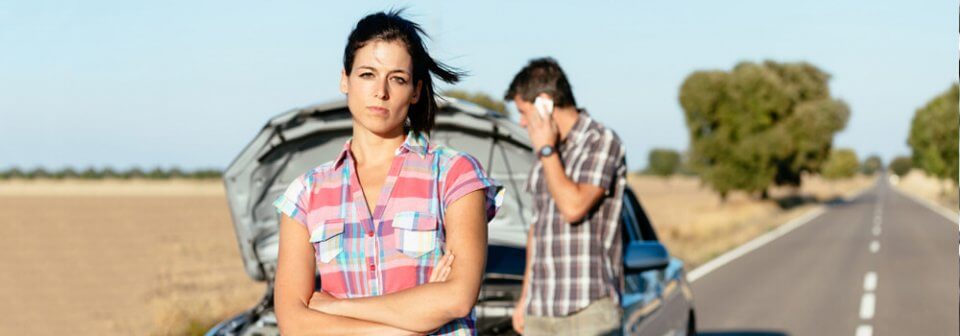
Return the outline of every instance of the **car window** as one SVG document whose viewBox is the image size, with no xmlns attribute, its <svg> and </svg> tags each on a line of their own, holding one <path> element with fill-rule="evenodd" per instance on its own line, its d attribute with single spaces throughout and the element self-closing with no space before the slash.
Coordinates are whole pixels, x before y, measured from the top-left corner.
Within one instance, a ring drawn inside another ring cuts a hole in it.
<svg viewBox="0 0 960 336">
<path fill-rule="evenodd" d="M 625 246 L 631 242 L 641 240 L 641 237 L 635 213 L 625 195 L 623 202 L 624 202 L 621 212 L 621 222 L 625 232 L 622 234 L 624 246 Z"/>
<path fill-rule="evenodd" d="M 624 212 L 630 212 L 630 214 L 634 219 L 635 226 L 633 230 L 637 231 L 642 240 L 649 241 L 659 241 L 649 219 L 646 214 L 633 191 L 626 187 L 624 194 Z"/>
</svg>

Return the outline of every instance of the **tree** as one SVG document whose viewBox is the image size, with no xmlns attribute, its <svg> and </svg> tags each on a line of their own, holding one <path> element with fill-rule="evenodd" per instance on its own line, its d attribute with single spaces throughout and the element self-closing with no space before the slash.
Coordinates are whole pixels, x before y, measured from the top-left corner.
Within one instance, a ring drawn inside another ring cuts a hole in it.
<svg viewBox="0 0 960 336">
<path fill-rule="evenodd" d="M 807 63 L 779 63 L 768 61 L 762 63 L 740 63 L 730 71 L 697 71 L 688 76 L 681 87 L 679 97 L 691 140 L 690 160 L 692 165 L 709 185 L 723 196 L 731 190 L 742 190 L 750 192 L 764 192 L 771 184 L 799 186 L 802 172 L 819 172 L 830 151 L 834 134 L 845 128 L 850 110 L 844 102 L 831 97 L 827 83 L 830 75 Z"/>
<path fill-rule="evenodd" d="M 677 172 L 680 167 L 681 161 L 681 157 L 678 152 L 670 149 L 657 148 L 650 151 L 648 155 L 648 167 L 646 172 L 652 174 L 665 177 L 672 175 Z"/>
<path fill-rule="evenodd" d="M 912 158 L 904 156 L 899 156 L 894 158 L 891 162 L 889 166 L 890 171 L 896 175 L 901 177 L 907 174 L 912 168 Z"/>
<path fill-rule="evenodd" d="M 503 116 L 507 117 L 508 115 L 506 108 L 506 104 L 501 100 L 496 99 L 486 93 L 478 92 L 471 93 L 463 90 L 448 90 L 443 92 L 443 95 L 467 101 L 488 109 L 499 113 Z"/>
<path fill-rule="evenodd" d="M 882 169 L 883 165 L 882 160 L 878 155 L 872 155 L 865 159 L 861 166 L 861 172 L 866 175 L 872 175 Z"/>
<path fill-rule="evenodd" d="M 827 160 L 822 168 L 822 176 L 828 179 L 836 179 L 853 177 L 857 172 L 859 168 L 859 161 L 854 151 L 850 149 L 838 149 L 831 152 Z"/>
<path fill-rule="evenodd" d="M 913 118 L 907 143 L 911 147 L 913 165 L 925 171 L 929 174 L 941 178 L 949 178 L 958 181 L 958 125 L 960 125 L 960 108 L 957 103 L 960 98 L 960 89 L 956 83 L 947 90 L 931 100 L 923 107 L 917 110 Z"/>
</svg>

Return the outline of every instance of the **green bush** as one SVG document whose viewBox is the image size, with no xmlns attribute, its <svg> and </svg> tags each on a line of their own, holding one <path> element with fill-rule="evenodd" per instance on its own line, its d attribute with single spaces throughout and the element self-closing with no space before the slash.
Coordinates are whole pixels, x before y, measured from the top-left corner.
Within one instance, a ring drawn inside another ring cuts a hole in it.
<svg viewBox="0 0 960 336">
<path fill-rule="evenodd" d="M 892 160 L 889 166 L 890 171 L 896 175 L 901 177 L 907 174 L 912 168 L 913 163 L 911 157 L 902 156 L 898 156 Z"/>
<path fill-rule="evenodd" d="M 859 161 L 854 151 L 850 149 L 838 149 L 831 152 L 827 160 L 822 169 L 822 176 L 828 179 L 837 179 L 853 177 L 857 173 L 859 166 Z"/>
</svg>

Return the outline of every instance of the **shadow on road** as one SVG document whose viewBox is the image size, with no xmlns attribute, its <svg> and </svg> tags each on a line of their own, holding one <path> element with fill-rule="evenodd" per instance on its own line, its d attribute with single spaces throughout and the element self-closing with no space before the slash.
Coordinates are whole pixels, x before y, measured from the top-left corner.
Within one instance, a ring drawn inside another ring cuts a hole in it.
<svg viewBox="0 0 960 336">
<path fill-rule="evenodd" d="M 777 204 L 781 209 L 786 210 L 799 206 L 811 203 L 817 202 L 817 199 L 811 196 L 803 195 L 789 195 L 791 196 L 780 197 L 776 197 L 772 198 Z"/>
<path fill-rule="evenodd" d="M 788 336 L 788 334 L 783 332 L 775 331 L 753 330 L 725 330 L 723 331 L 705 331 L 697 332 L 697 336 Z"/>
</svg>

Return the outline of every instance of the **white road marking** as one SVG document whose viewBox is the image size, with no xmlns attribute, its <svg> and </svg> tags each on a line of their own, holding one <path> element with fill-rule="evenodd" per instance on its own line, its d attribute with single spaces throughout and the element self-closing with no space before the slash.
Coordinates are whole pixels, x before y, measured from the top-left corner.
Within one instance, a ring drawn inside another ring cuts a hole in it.
<svg viewBox="0 0 960 336">
<path fill-rule="evenodd" d="M 818 206 L 802 216 L 782 225 L 777 228 L 746 243 L 733 250 L 727 252 L 692 270 L 687 273 L 687 278 L 688 282 L 692 283 L 718 268 L 770 242 L 811 221 L 826 212 L 825 206 Z M 874 186 L 867 188 L 861 190 L 855 194 L 842 198 L 848 202 L 857 199 L 867 192 L 876 188 L 876 183 Z"/>
<path fill-rule="evenodd" d="M 875 240 L 871 242 L 869 248 L 871 252 L 872 253 L 876 253 L 878 252 L 880 248 L 880 243 L 877 241 Z"/>
<path fill-rule="evenodd" d="M 873 235 L 878 236 L 881 234 L 881 227 L 879 226 L 874 226 L 872 230 L 873 234 Z"/>
<path fill-rule="evenodd" d="M 861 319 L 868 320 L 874 317 L 875 309 L 875 295 L 872 293 L 865 293 L 862 298 L 860 308 L 859 314 Z"/>
<path fill-rule="evenodd" d="M 879 216 L 875 216 L 873 222 L 874 225 L 880 225 L 882 220 L 881 217 L 882 216 L 877 215 Z"/>
<path fill-rule="evenodd" d="M 875 290 L 877 285 L 877 280 L 878 280 L 877 276 L 875 272 L 867 272 L 864 278 L 864 290 L 867 292 L 871 292 Z"/>
<path fill-rule="evenodd" d="M 869 325 L 861 325 L 856 329 L 856 333 L 855 336 L 872 336 L 873 330 L 871 326 Z"/>
</svg>

